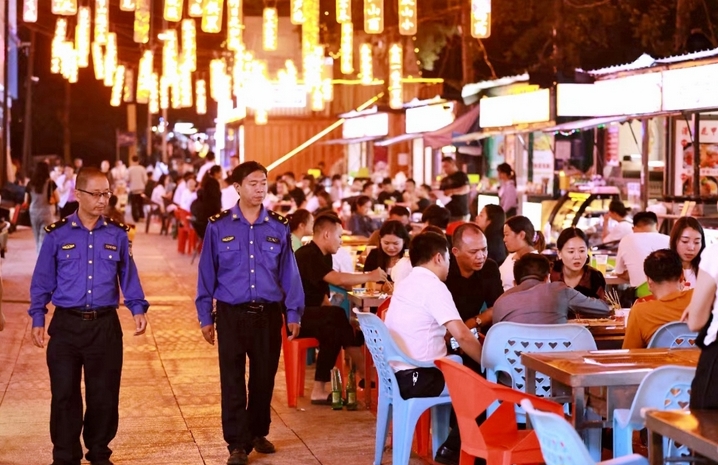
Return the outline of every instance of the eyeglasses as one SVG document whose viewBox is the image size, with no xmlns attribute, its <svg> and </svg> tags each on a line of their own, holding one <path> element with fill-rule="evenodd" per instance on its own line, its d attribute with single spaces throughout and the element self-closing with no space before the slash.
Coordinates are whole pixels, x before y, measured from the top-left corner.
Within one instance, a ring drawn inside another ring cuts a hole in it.
<svg viewBox="0 0 718 465">
<path fill-rule="evenodd" d="M 102 198 L 109 200 L 113 193 L 109 191 L 105 192 L 91 192 L 81 189 L 78 188 L 77 191 L 90 195 L 95 200 L 99 200 Z"/>
</svg>

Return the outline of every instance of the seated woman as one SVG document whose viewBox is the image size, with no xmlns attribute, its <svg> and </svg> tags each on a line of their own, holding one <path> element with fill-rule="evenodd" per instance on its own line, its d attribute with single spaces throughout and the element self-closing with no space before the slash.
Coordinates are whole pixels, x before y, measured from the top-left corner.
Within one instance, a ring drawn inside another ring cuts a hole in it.
<svg viewBox="0 0 718 465">
<path fill-rule="evenodd" d="M 499 269 L 501 273 L 502 283 L 505 292 L 514 286 L 514 268 L 515 262 L 525 255 L 531 253 L 541 253 L 545 248 L 545 240 L 543 234 L 539 231 L 535 231 L 532 223 L 526 216 L 515 216 L 508 219 L 503 226 L 504 239 L 504 243 L 509 254 L 504 262 Z"/>
<path fill-rule="evenodd" d="M 367 272 L 380 268 L 384 270 L 389 276 L 392 269 L 403 256 L 408 248 L 410 240 L 406 227 L 399 221 L 393 220 L 389 220 L 384 223 L 379 231 L 380 240 L 379 247 L 372 250 L 368 255 L 364 264 L 364 271 Z M 382 287 L 382 292 L 393 292 L 393 287 L 390 276 Z"/>
<path fill-rule="evenodd" d="M 353 235 L 368 237 L 370 237 L 373 231 L 377 229 L 372 219 L 367 215 L 372 207 L 372 201 L 368 196 L 363 195 L 358 197 L 351 207 L 352 214 L 349 220 L 347 229 L 351 231 Z"/>
<path fill-rule="evenodd" d="M 298 209 L 288 217 L 289 219 L 289 225 L 291 234 L 292 248 L 294 252 L 302 246 L 302 238 L 306 236 L 311 236 L 312 234 L 314 219 L 311 213 L 305 209 Z"/>
<path fill-rule="evenodd" d="M 683 267 L 683 279 L 682 281 L 684 289 L 694 289 L 695 287 L 701 255 L 706 246 L 704 231 L 700 223 L 693 217 L 681 217 L 675 223 L 671 231 L 670 238 L 670 248 L 679 254 Z"/>
<path fill-rule="evenodd" d="M 201 187 L 198 191 L 196 200 L 192 202 L 190 209 L 192 216 L 192 225 L 200 238 L 203 239 L 210 217 L 221 212 L 222 207 L 221 202 L 221 191 L 219 183 L 216 179 L 210 176 L 203 176 Z"/>
<path fill-rule="evenodd" d="M 604 299 L 606 283 L 602 272 L 588 265 L 588 238 L 582 230 L 574 227 L 570 227 L 562 231 L 557 240 L 558 256 L 559 260 L 555 262 L 550 275 L 550 282 L 563 282 L 568 286 L 588 297 Z"/>
<path fill-rule="evenodd" d="M 162 174 L 152 191 L 151 202 L 157 205 L 161 213 L 168 213 L 173 211 L 178 207 L 172 203 L 173 191 L 167 191 L 167 187 L 169 183 L 170 179 L 168 175 Z"/>
<path fill-rule="evenodd" d="M 502 208 L 498 205 L 489 204 L 484 207 L 476 218 L 475 222 L 482 230 L 487 240 L 488 254 L 488 258 L 493 259 L 500 267 L 506 259 L 507 254 L 506 247 L 503 241 L 503 226 L 505 222 L 505 214 Z"/>
</svg>

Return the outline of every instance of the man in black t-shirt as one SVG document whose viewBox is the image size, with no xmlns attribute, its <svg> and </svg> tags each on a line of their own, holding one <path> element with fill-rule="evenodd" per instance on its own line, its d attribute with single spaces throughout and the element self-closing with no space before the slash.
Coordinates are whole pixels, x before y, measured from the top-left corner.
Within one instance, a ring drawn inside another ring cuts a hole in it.
<svg viewBox="0 0 718 465">
<path fill-rule="evenodd" d="M 313 236 L 312 241 L 298 249 L 295 255 L 305 294 L 305 307 L 299 337 L 312 337 L 319 340 L 319 351 L 311 400 L 315 404 L 330 404 L 330 394 L 325 391 L 326 383 L 330 381 L 331 370 L 342 347 L 351 358 L 356 366 L 360 378 L 364 377 L 363 369 L 364 361 L 361 347 L 363 340 L 360 333 L 356 335 L 344 310 L 329 303 L 329 285 L 349 287 L 367 282 L 387 281 L 386 273 L 381 268 L 368 273 L 341 273 L 333 270 L 331 257 L 341 247 L 342 226 L 341 221 L 335 213 L 320 214 L 314 221 Z"/>
<path fill-rule="evenodd" d="M 377 199 L 377 203 L 382 204 L 386 204 L 387 201 L 393 201 L 394 203 L 398 203 L 403 202 L 403 198 L 401 193 L 394 188 L 391 178 L 383 178 L 382 185 L 382 191 L 378 195 Z"/>
<path fill-rule="evenodd" d="M 295 202 L 297 208 L 304 208 L 303 204 L 304 204 L 306 200 L 306 196 L 303 190 L 297 185 L 295 176 L 293 172 L 288 172 L 283 175 L 282 179 L 284 180 L 287 185 L 289 194 Z"/>
<path fill-rule="evenodd" d="M 440 189 L 443 190 L 445 195 L 450 196 L 452 200 L 445 206 L 451 213 L 451 221 L 468 221 L 469 217 L 469 194 L 470 190 L 469 181 L 467 174 L 459 170 L 455 160 L 449 156 L 442 159 L 442 168 L 446 176 L 441 180 Z"/>
</svg>

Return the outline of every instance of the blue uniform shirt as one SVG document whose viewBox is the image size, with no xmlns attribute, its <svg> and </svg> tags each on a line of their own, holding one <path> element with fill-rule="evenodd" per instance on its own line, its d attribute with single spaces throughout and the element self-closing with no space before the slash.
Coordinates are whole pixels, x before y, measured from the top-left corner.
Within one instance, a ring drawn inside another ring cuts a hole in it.
<svg viewBox="0 0 718 465">
<path fill-rule="evenodd" d="M 262 207 L 257 221 L 252 225 L 244 218 L 238 205 L 211 218 L 205 236 L 199 266 L 196 306 L 201 327 L 212 324 L 213 299 L 230 304 L 284 302 L 287 308 L 287 323 L 296 323 L 300 321 L 304 305 L 304 292 L 291 244 L 290 233 L 286 219 L 276 213 L 267 211 Z"/>
<path fill-rule="evenodd" d="M 30 287 L 31 301 L 29 313 L 33 321 L 33 327 L 44 327 L 47 310 L 46 305 L 51 301 L 56 306 L 88 311 L 102 307 L 119 307 L 119 287 L 121 287 L 125 298 L 125 304 L 134 315 L 146 313 L 149 303 L 145 300 L 137 269 L 131 255 L 126 226 L 101 216 L 91 232 L 80 221 L 75 213 L 60 221 L 49 226 L 37 260 Z"/>
</svg>

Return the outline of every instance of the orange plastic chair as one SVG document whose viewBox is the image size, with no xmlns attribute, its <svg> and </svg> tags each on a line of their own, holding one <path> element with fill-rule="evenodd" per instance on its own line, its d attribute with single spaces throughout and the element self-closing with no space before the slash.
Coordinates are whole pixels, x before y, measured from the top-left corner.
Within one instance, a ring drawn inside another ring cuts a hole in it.
<svg viewBox="0 0 718 465">
<path fill-rule="evenodd" d="M 177 223 L 178 230 L 177 236 L 178 248 L 178 252 L 183 254 L 186 253 L 187 245 L 189 234 L 190 227 L 189 226 L 189 212 L 179 208 L 174 211 L 174 212 Z M 190 250 L 192 246 L 190 243 Z"/>
<path fill-rule="evenodd" d="M 485 459 L 488 465 L 505 465 L 529 463 L 540 463 L 544 462 L 538 438 L 533 430 L 518 430 L 516 419 L 515 404 L 519 404 L 524 399 L 529 399 L 537 409 L 563 415 L 563 407 L 556 403 L 487 381 L 465 366 L 445 358 L 435 362 L 444 375 L 457 419 L 461 437 L 460 465 L 472 465 L 476 456 Z M 500 406 L 479 427 L 476 420 L 494 401 L 501 401 Z"/>
<path fill-rule="evenodd" d="M 378 307 L 377 312 L 377 316 L 383 321 L 385 317 L 386 312 L 389 308 L 391 300 L 391 297 L 389 297 Z"/>
<path fill-rule="evenodd" d="M 288 406 L 296 409 L 298 397 L 304 397 L 304 393 L 306 373 L 306 351 L 310 349 L 315 349 L 319 347 L 319 341 L 315 338 L 301 338 L 288 340 L 286 329 L 286 324 L 282 324 L 282 348 L 284 359 Z M 346 377 L 343 365 L 343 349 L 339 354 L 335 366 L 341 371 L 343 383 Z"/>
<path fill-rule="evenodd" d="M 452 236 L 456 228 L 461 225 L 467 222 L 463 221 L 455 221 L 448 224 L 446 230 L 446 235 L 448 236 Z"/>
</svg>

